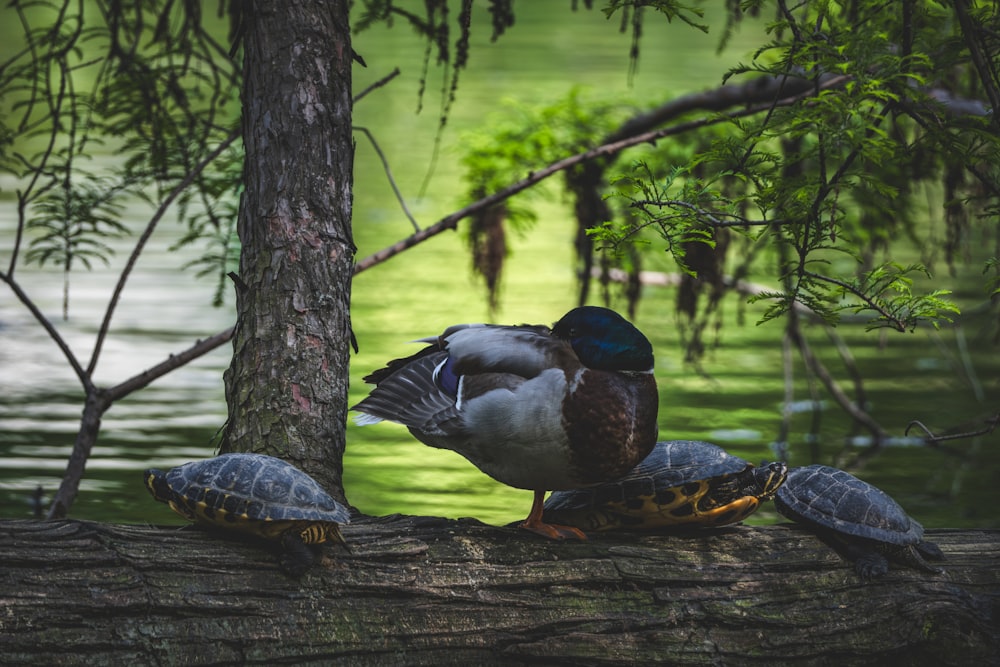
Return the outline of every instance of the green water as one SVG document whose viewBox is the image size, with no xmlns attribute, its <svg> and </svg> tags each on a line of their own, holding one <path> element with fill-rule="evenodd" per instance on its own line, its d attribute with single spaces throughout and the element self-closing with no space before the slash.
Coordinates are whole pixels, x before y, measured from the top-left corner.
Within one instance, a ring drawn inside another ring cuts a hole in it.
<svg viewBox="0 0 1000 667">
<path fill-rule="evenodd" d="M 512 32 L 493 45 L 481 28 L 445 133 L 430 186 L 423 198 L 417 196 L 429 165 L 438 117 L 440 70 L 432 70 L 423 112 L 415 114 L 422 47 L 403 26 L 360 34 L 354 43 L 369 67 L 355 69 L 355 91 L 401 67 L 402 76 L 360 101 L 354 122 L 372 131 L 390 162 L 398 185 L 423 227 L 464 205 L 458 160 L 464 132 L 495 123 L 505 98 L 528 104 L 556 101 L 577 85 L 630 98 L 659 100 L 717 85 L 726 67 L 749 57 L 757 37 L 746 30 L 720 57 L 714 54 L 716 39 L 682 25 L 647 27 L 638 74 L 628 85 L 628 41 L 597 12 L 544 11 L 539 3 L 524 3 Z M 661 438 L 708 438 L 753 461 L 772 459 L 786 400 L 780 322 L 756 327 L 763 306 L 741 307 L 736 296 L 726 298 L 718 340 L 698 370 L 684 363 L 671 288 L 647 288 L 635 322 L 654 342 L 661 399 Z M 209 442 L 225 418 L 222 378 L 231 351 L 224 347 L 115 406 L 108 413 L 72 515 L 110 521 L 171 522 L 170 510 L 150 500 L 140 482 L 140 470 L 150 465 L 164 467 L 213 454 Z M 987 317 L 962 319 L 962 328 L 910 334 L 866 334 L 859 326 L 840 327 L 863 374 L 872 414 L 896 437 L 916 418 L 936 429 L 965 425 L 971 430 L 1000 407 L 1000 364 L 992 338 L 996 324 Z M 29 496 L 39 483 L 50 494 L 59 483 L 82 406 L 76 382 L 56 350 L 6 291 L 0 295 L 0 322 L 5 344 L 0 352 L 0 384 L 8 389 L 0 401 L 0 517 L 30 516 Z M 356 277 L 351 312 L 360 350 L 351 363 L 351 403 L 364 397 L 363 374 L 416 349 L 409 341 L 442 331 L 448 324 L 489 319 L 483 288 L 472 276 L 461 233 L 448 232 Z M 500 524 L 525 517 L 531 494 L 495 483 L 456 454 L 423 446 L 396 424 L 356 427 L 350 419 L 344 481 L 350 502 L 365 512 L 469 516 Z M 231 310 L 209 307 L 213 286 L 173 271 L 187 259 L 165 251 L 179 232 L 164 225 L 127 292 L 98 372 L 101 383 L 116 383 L 232 323 Z M 998 527 L 999 434 L 952 442 L 948 451 L 912 446 L 887 447 L 857 472 L 890 492 L 925 525 Z M 512 255 L 505 271 L 502 306 L 494 321 L 551 323 L 576 303 L 571 241 L 575 226 L 555 178 L 548 186 L 532 232 L 511 238 Z M 412 226 L 396 204 L 377 157 L 365 138 L 358 134 L 354 221 L 359 260 L 409 234 Z M 788 439 L 791 464 L 840 462 L 864 450 L 865 444 L 849 444 L 850 423 L 822 391 L 819 437 L 810 438 L 811 412 L 795 413 Z M 71 320 L 57 323 L 77 351 L 88 350 L 120 261 L 76 280 Z M 58 314 L 60 276 L 27 271 L 20 278 L 53 318 Z M 806 332 L 814 349 L 849 392 L 851 379 L 824 331 L 814 326 Z M 982 301 L 972 289 L 981 266 L 970 260 L 955 279 L 966 305 Z M 794 356 L 792 401 L 807 402 L 810 396 L 802 363 Z M 6 195 L 0 208 L 0 238 L 9 238 L 13 215 Z M 757 524 L 778 519 L 769 506 L 750 519 Z M 667 271 L 676 269 L 657 254 L 646 268 Z M 137 226 L 148 213 L 138 207 L 129 213 Z M 969 378 L 963 359 L 969 359 L 976 376 Z"/>
</svg>

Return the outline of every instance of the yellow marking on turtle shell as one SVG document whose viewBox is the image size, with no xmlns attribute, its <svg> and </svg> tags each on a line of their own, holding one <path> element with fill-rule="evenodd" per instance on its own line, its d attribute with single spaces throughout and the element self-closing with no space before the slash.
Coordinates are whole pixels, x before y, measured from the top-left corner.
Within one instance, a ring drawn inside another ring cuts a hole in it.
<svg viewBox="0 0 1000 667">
<path fill-rule="evenodd" d="M 630 499 L 633 504 L 629 506 L 626 502 L 609 502 L 606 506 L 610 512 L 621 517 L 616 521 L 604 522 L 593 530 L 607 530 L 632 524 L 646 528 L 691 525 L 720 526 L 742 521 L 759 507 L 759 500 L 753 496 L 744 496 L 724 504 L 717 504 L 711 494 L 712 486 L 709 480 L 702 480 L 684 486 L 689 487 L 696 483 L 695 489 L 683 490 L 679 487 L 659 492 L 662 497 L 672 491 L 673 499 L 667 503 L 659 503 L 654 495 L 645 495 Z M 642 500 L 637 506 L 635 500 Z"/>
<path fill-rule="evenodd" d="M 189 521 L 196 521 L 196 515 L 190 511 L 186 505 L 176 503 L 174 500 L 169 500 L 168 505 L 174 512 Z"/>
<path fill-rule="evenodd" d="M 348 547 L 336 523 L 319 521 L 305 522 L 301 520 L 276 520 L 270 516 L 252 520 L 247 513 L 234 514 L 223 508 L 211 508 L 203 501 L 192 502 L 185 499 L 182 503 L 177 503 L 173 500 L 168 501 L 168 505 L 178 514 L 188 520 L 209 528 L 222 528 L 277 541 L 286 531 L 295 530 L 305 544 L 317 544 L 329 541 L 334 541 Z M 223 500 L 228 499 L 231 494 L 226 494 Z M 151 485 L 151 475 L 146 483 Z"/>
</svg>

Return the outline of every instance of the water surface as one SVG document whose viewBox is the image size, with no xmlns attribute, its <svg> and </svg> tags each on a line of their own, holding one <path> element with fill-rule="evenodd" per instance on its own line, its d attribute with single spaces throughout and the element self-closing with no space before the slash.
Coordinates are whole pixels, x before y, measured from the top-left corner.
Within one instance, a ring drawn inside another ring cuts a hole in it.
<svg viewBox="0 0 1000 667">
<path fill-rule="evenodd" d="M 628 84 L 628 41 L 595 12 L 545 14 L 534 2 L 518 8 L 518 24 L 494 46 L 481 30 L 445 132 L 429 189 L 423 198 L 417 196 L 430 163 L 438 117 L 440 70 L 433 70 L 422 113 L 415 114 L 421 47 L 403 25 L 362 33 L 354 44 L 369 66 L 355 71 L 356 91 L 401 65 L 404 75 L 359 102 L 354 122 L 373 131 L 421 225 L 428 225 L 463 205 L 459 161 L 463 132 L 496 122 L 505 98 L 533 104 L 560 99 L 575 85 L 632 98 L 660 100 L 717 85 L 726 67 L 749 58 L 755 36 L 741 33 L 721 56 L 714 55 L 716 39 L 682 25 L 647 28 L 638 75 Z M 762 308 L 741 306 L 737 297 L 728 297 L 721 314 L 722 329 L 699 370 L 683 362 L 671 288 L 647 288 L 636 322 L 655 344 L 661 400 L 661 437 L 710 439 L 753 461 L 772 459 L 785 408 L 794 412 L 787 447 L 792 465 L 847 460 L 867 445 L 820 388 L 821 403 L 814 406 L 801 361 L 792 366 L 793 394 L 786 397 L 779 322 L 756 327 Z M 226 418 L 222 379 L 232 351 L 226 345 L 110 408 L 71 515 L 109 521 L 165 523 L 174 519 L 168 509 L 149 498 L 139 480 L 145 466 L 167 467 L 213 454 L 211 440 Z M 994 340 L 995 318 L 963 318 L 961 328 L 903 334 L 866 333 L 858 327 L 841 327 L 866 381 L 868 408 L 884 427 L 899 437 L 913 418 L 937 429 L 966 426 L 971 430 L 1000 406 L 1000 370 Z M 0 518 L 31 516 L 33 491 L 39 486 L 50 496 L 61 479 L 82 409 L 82 391 L 59 351 L 6 288 L 0 294 Z M 489 320 L 483 288 L 472 276 L 461 233 L 446 233 L 356 278 L 353 289 L 352 318 L 361 349 L 351 362 L 351 403 L 365 395 L 361 377 L 387 360 L 416 350 L 408 341 L 439 332 L 450 323 Z M 361 428 L 350 423 L 345 461 L 345 487 L 352 504 L 369 514 L 401 513 L 471 516 L 496 524 L 522 519 L 530 506 L 530 493 L 496 484 L 456 454 L 424 447 L 399 426 L 387 424 Z M 192 255 L 167 252 L 180 230 L 164 221 L 127 288 L 98 367 L 98 383 L 112 385 L 233 324 L 232 299 L 223 309 L 210 306 L 214 285 L 178 270 Z M 928 526 L 997 526 L 998 434 L 954 442 L 947 450 L 910 446 L 888 447 L 857 473 L 882 486 Z M 571 248 L 574 221 L 553 178 L 532 232 L 513 236 L 498 321 L 551 323 L 576 304 Z M 60 320 L 62 276 L 57 272 L 20 268 L 19 280 L 85 363 L 128 245 L 123 242 L 113 266 L 73 275 L 70 319 Z M 395 203 L 376 154 L 358 134 L 354 220 L 359 259 L 409 234 L 412 227 Z M 822 327 L 807 331 L 811 344 L 847 389 L 851 378 Z M 0 194 L 0 239 L 12 238 L 11 183 L 3 182 Z M 972 289 L 981 266 L 971 260 L 957 278 L 966 304 L 983 298 Z M 150 213 L 138 205 L 128 211 L 129 225 L 138 230 Z M 676 268 L 657 255 L 647 268 L 670 271 Z M 750 520 L 757 523 L 777 520 L 769 507 Z M 810 434 L 815 406 L 821 422 L 817 437 Z"/>
</svg>

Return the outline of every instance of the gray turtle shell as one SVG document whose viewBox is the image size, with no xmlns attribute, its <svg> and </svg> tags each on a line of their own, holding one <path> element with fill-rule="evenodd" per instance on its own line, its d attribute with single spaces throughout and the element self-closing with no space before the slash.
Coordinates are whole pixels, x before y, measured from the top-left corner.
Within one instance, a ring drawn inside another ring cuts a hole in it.
<svg viewBox="0 0 1000 667">
<path fill-rule="evenodd" d="M 231 515 L 244 515 L 251 521 L 322 521 L 349 524 L 350 516 L 348 510 L 324 491 L 314 479 L 294 466 L 280 459 L 262 454 L 230 453 L 213 458 L 184 464 L 166 472 L 165 478 L 172 491 L 190 502 L 203 503 L 212 510 L 223 510 Z"/>
<path fill-rule="evenodd" d="M 830 529 L 843 534 L 898 545 L 912 545 L 920 542 L 924 532 L 922 525 L 910 517 L 896 501 L 876 487 L 844 471 L 825 465 L 811 465 L 790 470 L 785 484 L 778 490 L 774 500 L 777 510 L 789 519 Z"/>
<path fill-rule="evenodd" d="M 730 454 L 718 446 L 704 441 L 672 440 L 657 442 L 650 454 L 625 476 L 617 480 L 586 488 L 553 493 L 544 505 L 546 510 L 572 510 L 596 508 L 608 503 L 623 502 L 630 498 L 654 495 L 656 491 L 677 487 L 687 483 L 740 473 L 752 464 L 741 458 Z"/>
</svg>

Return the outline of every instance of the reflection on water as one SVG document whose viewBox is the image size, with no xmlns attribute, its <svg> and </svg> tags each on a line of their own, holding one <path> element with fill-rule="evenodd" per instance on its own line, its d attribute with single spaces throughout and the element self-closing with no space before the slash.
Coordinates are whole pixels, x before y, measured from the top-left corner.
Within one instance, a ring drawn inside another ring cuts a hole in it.
<svg viewBox="0 0 1000 667">
<path fill-rule="evenodd" d="M 725 66 L 711 57 L 689 58 L 684 68 L 654 68 L 685 49 L 710 55 L 715 41 L 683 26 L 671 26 L 669 39 L 650 32 L 634 89 L 627 86 L 627 40 L 595 13 L 563 18 L 555 28 L 527 12 L 499 46 L 481 45 L 463 82 L 430 190 L 422 201 L 415 197 L 427 168 L 437 121 L 435 114 L 414 115 L 417 76 L 404 77 L 360 102 L 356 118 L 374 132 L 421 224 L 428 225 L 461 206 L 455 150 L 464 128 L 478 127 L 503 97 L 516 94 L 526 102 L 561 98 L 576 79 L 629 97 L 652 91 L 657 96 L 715 85 Z M 724 307 L 721 346 L 708 352 L 702 374 L 685 365 L 679 346 L 671 289 L 648 289 L 636 322 L 654 343 L 661 397 L 660 437 L 714 440 L 748 461 L 771 460 L 783 413 L 792 414 L 788 448 L 792 465 L 812 463 L 814 451 L 830 464 L 855 432 L 839 410 L 825 399 L 819 410 L 820 437 L 809 437 L 816 411 L 800 364 L 794 370 L 794 395 L 786 412 L 780 323 L 754 327 L 760 308 L 746 309 L 747 326 L 738 325 L 734 299 Z M 148 497 L 140 478 L 145 467 L 168 467 L 214 454 L 212 440 L 226 417 L 222 380 L 231 352 L 227 345 L 110 408 L 72 513 L 78 517 L 113 521 L 167 523 L 181 520 Z M 7 289 L 0 291 L 0 517 L 30 517 L 38 485 L 50 497 L 59 484 L 83 406 L 79 384 L 60 352 Z M 880 336 L 844 328 L 866 380 L 868 408 L 897 437 L 914 418 L 939 429 L 974 425 L 1000 405 L 1000 367 L 985 318 L 966 322 L 979 391 L 964 379 L 951 333 Z M 351 404 L 364 397 L 363 374 L 413 350 L 412 340 L 442 331 L 447 324 L 488 319 L 482 288 L 472 279 L 460 234 L 444 234 L 355 279 L 351 317 L 362 350 L 352 359 Z M 493 524 L 524 519 L 532 494 L 495 483 L 456 454 L 420 445 L 401 427 L 389 424 L 360 428 L 349 420 L 345 475 L 348 498 L 360 510 L 377 515 L 394 512 L 476 517 Z M 178 271 L 191 257 L 166 252 L 180 232 L 164 221 L 126 290 L 98 367 L 97 381 L 108 387 L 233 324 L 231 307 L 211 308 L 214 285 Z M 1000 526 L 995 470 L 1000 469 L 1000 447 L 996 435 L 952 443 L 947 449 L 888 448 L 858 473 L 886 489 L 927 526 Z M 506 273 L 500 322 L 552 323 L 575 303 L 571 250 L 573 222 L 554 194 L 531 234 L 509 239 L 514 251 Z M 18 279 L 86 366 L 98 326 L 128 246 L 122 243 L 115 264 L 72 276 L 70 319 L 61 321 L 62 275 L 21 268 Z M 361 258 L 410 233 L 410 222 L 397 210 L 375 153 L 359 140 L 356 167 L 355 232 Z M 399 64 L 419 61 L 422 47 L 377 30 L 361 35 L 355 45 L 370 67 L 355 73 L 358 90 Z M 807 332 L 816 351 L 848 389 L 851 381 L 821 329 Z M 14 220 L 9 196 L 0 202 L 0 239 L 11 239 Z M 743 58 L 753 40 L 744 34 L 724 56 L 729 64 Z M 130 227 L 139 229 L 148 213 L 138 206 L 128 210 Z M 770 506 L 751 519 L 757 523 L 779 520 Z M 647 269 L 671 271 L 664 258 L 653 256 Z M 515 77 L 515 59 L 531 66 Z"/>
</svg>

